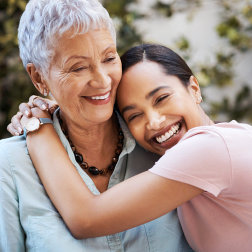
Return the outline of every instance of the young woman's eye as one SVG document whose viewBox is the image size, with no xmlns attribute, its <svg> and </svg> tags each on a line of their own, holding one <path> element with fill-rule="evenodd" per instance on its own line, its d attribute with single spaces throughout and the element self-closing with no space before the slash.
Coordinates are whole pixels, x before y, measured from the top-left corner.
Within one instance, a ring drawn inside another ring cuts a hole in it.
<svg viewBox="0 0 252 252">
<path fill-rule="evenodd" d="M 141 113 L 137 114 L 133 114 L 128 117 L 128 122 L 130 122 L 140 116 L 141 116 Z"/>
<path fill-rule="evenodd" d="M 159 97 L 155 100 L 155 104 L 157 104 L 164 100 L 165 99 L 169 97 L 169 95 L 164 95 Z"/>
</svg>

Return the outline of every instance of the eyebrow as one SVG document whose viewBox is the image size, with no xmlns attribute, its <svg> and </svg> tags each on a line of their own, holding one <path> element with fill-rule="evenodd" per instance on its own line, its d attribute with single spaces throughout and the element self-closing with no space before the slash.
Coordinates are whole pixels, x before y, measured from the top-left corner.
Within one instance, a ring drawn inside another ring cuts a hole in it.
<svg viewBox="0 0 252 252">
<path fill-rule="evenodd" d="M 116 48 L 114 44 L 112 44 L 112 43 L 108 45 L 102 52 L 102 54 L 106 53 L 107 50 L 112 49 L 113 49 L 114 52 L 116 52 Z"/>
<path fill-rule="evenodd" d="M 131 105 L 127 106 L 123 108 L 121 113 L 122 115 L 126 112 L 130 110 L 135 109 L 135 106 L 134 105 Z"/>
<path fill-rule="evenodd" d="M 158 92 L 159 90 L 164 89 L 170 89 L 170 87 L 166 86 L 160 86 L 156 88 L 150 92 L 145 96 L 146 99 L 150 99 L 153 95 L 154 97 L 154 94 Z"/>
<path fill-rule="evenodd" d="M 66 63 L 72 59 L 87 59 L 89 58 L 85 56 L 73 55 L 69 57 L 65 62 Z"/>
<path fill-rule="evenodd" d="M 89 58 L 90 57 L 78 55 L 73 55 L 69 57 L 66 61 L 66 64 L 69 60 L 74 59 L 83 59 L 85 60 Z M 101 54 L 105 54 L 107 50 L 108 51 L 109 49 L 113 49 L 114 52 L 116 52 L 116 48 L 115 48 L 114 44 L 109 44 L 102 52 Z"/>
</svg>

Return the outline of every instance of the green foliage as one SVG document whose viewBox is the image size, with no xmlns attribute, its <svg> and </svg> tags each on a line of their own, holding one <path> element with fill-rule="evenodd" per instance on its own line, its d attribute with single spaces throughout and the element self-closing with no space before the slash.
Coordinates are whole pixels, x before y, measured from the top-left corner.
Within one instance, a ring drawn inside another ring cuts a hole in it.
<svg viewBox="0 0 252 252">
<path fill-rule="evenodd" d="M 191 1 L 186 0 L 182 0 L 178 1 L 174 0 L 169 0 L 171 1 L 156 1 L 156 2 L 153 6 L 154 10 L 167 17 L 172 17 L 173 15 L 174 14 L 178 12 L 185 12 L 189 14 L 189 15 L 197 8 L 201 6 L 201 0 L 189 0 Z"/>
<path fill-rule="evenodd" d="M 220 114 L 224 114 L 228 119 L 229 120 L 235 119 L 238 121 L 244 120 L 244 118 L 252 122 L 252 111 L 251 113 L 252 107 L 252 99 L 251 88 L 247 85 L 245 83 L 245 85 L 241 87 L 241 88 L 237 94 L 234 102 L 232 103 L 226 98 L 225 97 L 221 103 L 212 103 L 212 108 L 211 112 L 213 117 L 215 117 Z"/>
<path fill-rule="evenodd" d="M 17 36 L 17 29 L 20 16 L 24 9 L 27 1 L 19 0 L 12 0 L 10 1 L 2 1 L 0 4 L 0 74 L 0 138 L 8 136 L 6 128 L 12 116 L 17 112 L 18 106 L 21 102 L 26 101 L 28 97 L 32 94 L 36 92 L 24 69 L 21 62 L 19 58 Z"/>
<path fill-rule="evenodd" d="M 216 66 L 207 68 L 208 76 L 212 76 L 211 81 L 221 87 L 227 84 L 232 84 L 234 78 L 233 67 L 237 53 L 252 52 L 252 5 L 247 1 L 243 1 L 243 4 L 240 3 L 236 9 L 230 1 L 221 0 L 220 3 L 223 7 L 222 18 L 221 22 L 216 28 L 218 35 L 229 43 L 230 48 L 233 52 L 228 54 L 220 53 L 216 53 L 217 62 Z M 210 112 L 214 117 L 219 113 L 225 114 L 228 119 L 244 120 L 252 122 L 252 95 L 251 86 L 245 83 L 241 83 L 241 89 L 236 95 L 234 103 L 227 98 L 218 103 L 212 103 L 212 108 Z"/>
<path fill-rule="evenodd" d="M 252 5 L 248 3 L 244 4 L 241 8 L 233 8 L 229 3 L 224 1 L 225 5 L 225 10 L 223 14 L 222 22 L 216 28 L 218 33 L 220 37 L 227 39 L 232 46 L 237 49 L 241 51 L 246 51 L 252 48 L 252 39 L 251 35 L 252 29 Z"/>
<path fill-rule="evenodd" d="M 168 3 L 167 4 L 160 1 L 156 1 L 158 2 L 153 6 L 155 10 L 159 12 L 163 15 L 167 17 L 171 17 L 172 16 L 174 11 L 173 8 L 172 4 Z"/>
<path fill-rule="evenodd" d="M 227 42 L 228 52 L 219 51 L 215 52 L 215 63 L 211 64 L 207 63 L 203 64 L 197 64 L 193 67 L 200 84 L 204 88 L 210 85 L 222 88 L 232 84 L 235 77 L 234 68 L 234 64 L 238 53 L 252 52 L 252 5 L 247 1 L 240 2 L 236 1 L 228 1 L 222 0 L 218 2 L 221 9 L 222 9 L 220 23 L 216 26 L 216 31 L 219 36 Z M 214 117 L 218 117 L 218 115 L 222 115 L 228 120 L 234 119 L 242 121 L 248 121 L 252 122 L 252 93 L 251 86 L 246 83 L 241 83 L 241 88 L 237 93 L 234 101 L 230 101 L 227 97 L 221 101 L 212 103 L 208 112 L 210 114 Z M 181 37 L 176 41 L 176 45 L 185 59 L 189 60 L 191 56 L 190 41 L 185 37 Z M 209 103 L 206 98 L 204 101 Z"/>
<path fill-rule="evenodd" d="M 134 45 L 139 44 L 141 41 L 141 35 L 137 32 L 135 27 L 134 26 L 134 21 L 137 19 L 142 18 L 145 16 L 139 14 L 137 11 L 128 11 L 128 6 L 136 1 L 132 0 L 125 0 L 121 1 L 115 0 L 104 0 L 103 3 L 104 7 L 109 11 L 110 15 L 114 20 L 116 25 L 117 31 L 117 45 L 118 51 L 120 55 L 128 49 Z"/>
</svg>

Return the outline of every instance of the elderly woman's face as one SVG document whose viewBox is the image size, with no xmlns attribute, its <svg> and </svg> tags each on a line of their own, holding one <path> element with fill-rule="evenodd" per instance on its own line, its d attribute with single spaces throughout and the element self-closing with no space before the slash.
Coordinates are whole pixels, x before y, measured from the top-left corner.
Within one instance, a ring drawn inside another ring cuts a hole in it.
<svg viewBox="0 0 252 252">
<path fill-rule="evenodd" d="M 59 40 L 56 49 L 56 53 L 50 67 L 49 76 L 46 81 L 51 92 L 60 107 L 65 119 L 69 118 L 79 125 L 86 123 L 95 124 L 104 122 L 110 118 L 113 112 L 113 108 L 118 84 L 121 78 L 121 62 L 116 50 L 116 46 L 111 36 L 110 32 L 106 29 L 93 30 L 83 35 L 77 35 L 71 39 L 68 33 Z"/>
</svg>

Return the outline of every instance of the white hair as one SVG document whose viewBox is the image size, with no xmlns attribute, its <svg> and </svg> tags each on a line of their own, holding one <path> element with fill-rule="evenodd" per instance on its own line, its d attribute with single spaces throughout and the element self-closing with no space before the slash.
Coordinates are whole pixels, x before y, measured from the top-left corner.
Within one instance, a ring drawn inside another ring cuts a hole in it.
<svg viewBox="0 0 252 252">
<path fill-rule="evenodd" d="M 116 43 L 116 35 L 113 23 L 106 9 L 96 0 L 30 0 L 26 6 L 25 10 L 21 17 L 18 30 L 18 35 L 20 55 L 25 69 L 28 63 L 33 63 L 38 70 L 47 75 L 51 61 L 55 53 L 55 46 L 56 39 L 71 29 L 73 32 L 73 36 L 86 33 L 90 30 L 94 29 L 105 28 L 109 30 L 113 39 Z"/>
</svg>

